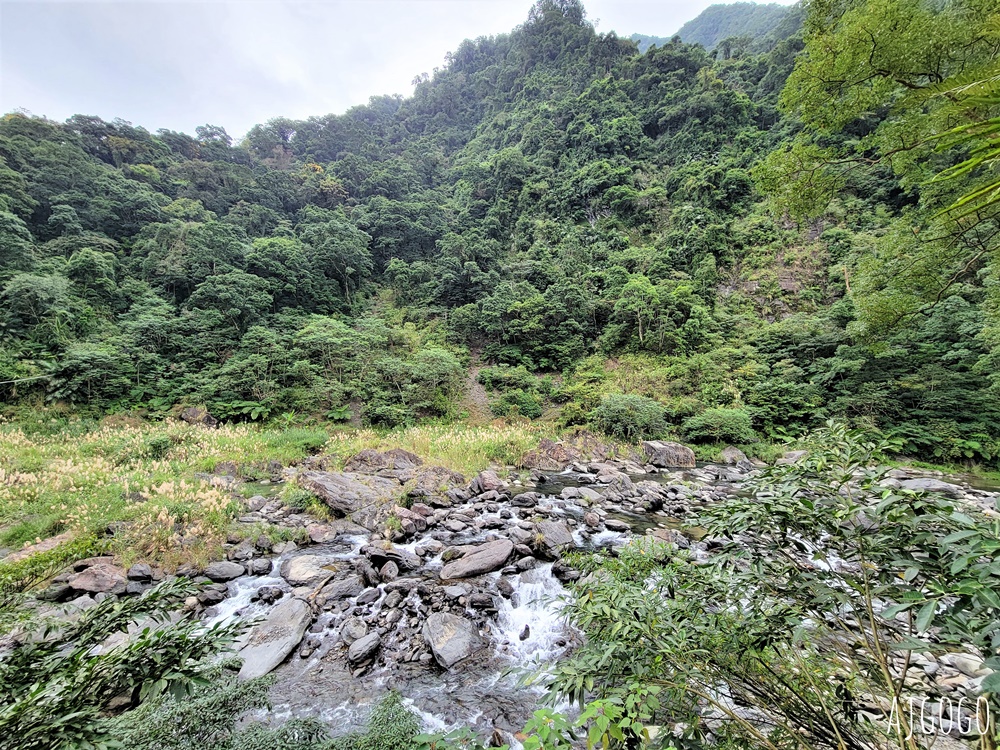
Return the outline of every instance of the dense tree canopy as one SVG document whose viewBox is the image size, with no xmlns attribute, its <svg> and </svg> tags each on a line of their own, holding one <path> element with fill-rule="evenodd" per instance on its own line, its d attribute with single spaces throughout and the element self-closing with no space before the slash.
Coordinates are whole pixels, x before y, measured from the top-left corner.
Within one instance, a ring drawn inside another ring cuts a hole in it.
<svg viewBox="0 0 1000 750">
<path fill-rule="evenodd" d="M 997 399 L 989 378 L 1000 352 L 996 274 L 995 160 L 975 155 L 991 142 L 1000 23 L 994 3 L 977 0 L 814 0 L 754 40 L 721 39 L 712 53 L 674 38 L 640 52 L 634 42 L 596 31 L 578 0 L 538 0 L 525 22 L 508 34 L 462 42 L 433 75 L 418 77 L 412 97 L 377 97 L 340 115 L 262 122 L 238 144 L 218 125 L 201 125 L 193 136 L 78 115 L 62 123 L 13 112 L 0 121 L 0 388 L 4 399 L 62 399 L 86 408 L 164 411 L 176 403 L 205 403 L 226 419 L 261 418 L 291 411 L 384 424 L 458 415 L 461 386 L 470 359 L 559 376 L 546 387 L 519 383 L 501 410 L 540 413 L 541 399 L 559 404 L 564 422 L 580 421 L 614 391 L 656 399 L 674 428 L 734 409 L 744 438 L 798 433 L 834 414 L 903 438 L 908 452 L 944 460 L 993 460 L 1000 451 Z"/>
</svg>

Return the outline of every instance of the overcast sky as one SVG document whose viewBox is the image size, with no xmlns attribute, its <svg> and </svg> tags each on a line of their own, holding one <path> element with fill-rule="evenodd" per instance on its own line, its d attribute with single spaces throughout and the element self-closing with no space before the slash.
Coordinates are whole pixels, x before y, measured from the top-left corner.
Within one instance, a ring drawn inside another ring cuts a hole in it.
<svg viewBox="0 0 1000 750">
<path fill-rule="evenodd" d="M 61 121 L 77 112 L 110 120 L 118 116 L 153 131 L 162 127 L 192 133 L 198 124 L 223 125 L 233 137 L 243 135 L 252 125 L 280 115 L 295 118 L 341 112 L 378 94 L 411 94 L 413 77 L 443 64 L 444 56 L 464 39 L 506 32 L 525 20 L 534 0 L 315 0 L 311 3 L 276 0 L 173 0 L 107 0 L 103 3 L 80 0 L 0 0 L 0 112 L 23 109 Z M 670 36 L 714 0 L 584 0 L 590 21 L 597 21 L 598 30 Z"/>
</svg>

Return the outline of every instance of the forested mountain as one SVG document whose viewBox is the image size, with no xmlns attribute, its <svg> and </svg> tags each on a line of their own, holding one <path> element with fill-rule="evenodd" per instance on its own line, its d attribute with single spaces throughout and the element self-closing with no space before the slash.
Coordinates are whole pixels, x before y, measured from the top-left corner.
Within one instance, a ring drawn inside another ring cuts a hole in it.
<svg viewBox="0 0 1000 750">
<path fill-rule="evenodd" d="M 707 8 L 695 18 L 685 23 L 677 33 L 683 42 L 690 44 L 701 44 L 707 49 L 712 49 L 723 40 L 730 37 L 747 37 L 754 39 L 766 36 L 776 28 L 790 12 L 790 8 L 775 3 L 759 4 L 752 2 L 738 2 L 727 4 L 716 4 Z"/>
<path fill-rule="evenodd" d="M 0 121 L 0 381 L 4 401 L 46 399 L 98 410 L 142 409 L 157 415 L 180 403 L 205 403 L 223 419 L 264 418 L 291 411 L 386 425 L 459 415 L 462 386 L 472 359 L 483 362 L 495 413 L 539 415 L 548 403 L 564 423 L 582 423 L 607 393 L 625 391 L 658 400 L 669 422 L 694 437 L 750 440 L 796 433 L 835 415 L 898 436 L 906 452 L 941 459 L 992 460 L 998 449 L 1000 407 L 990 384 L 993 339 L 985 336 L 989 250 L 930 263 L 919 283 L 902 290 L 904 256 L 924 257 L 913 226 L 927 226 L 951 188 L 924 187 L 933 171 L 914 149 L 891 162 L 875 158 L 895 134 L 918 131 L 913 116 L 877 104 L 886 87 L 866 93 L 864 111 L 833 113 L 801 78 L 778 102 L 803 44 L 801 32 L 756 51 L 736 46 L 714 59 L 701 47 L 674 40 L 640 55 L 634 42 L 595 31 L 578 0 L 539 0 L 524 23 L 508 34 L 462 42 L 432 77 L 422 77 L 410 98 L 382 96 L 340 115 L 269 120 L 235 144 L 221 127 L 201 126 L 193 136 L 78 115 L 62 123 L 12 112 Z M 982 39 L 962 47 L 960 25 L 943 23 L 948 14 L 989 12 L 958 0 L 910 14 L 912 30 L 894 39 L 934 58 L 935 84 L 993 54 Z M 710 46 L 725 36 L 777 24 L 786 8 L 736 5 L 707 10 L 685 40 Z M 803 176 L 810 160 L 861 145 L 863 151 L 826 192 Z M 729 25 L 744 6 L 757 14 Z M 933 156 L 942 169 L 959 158 Z M 848 13 L 874 13 L 863 2 Z"/>
</svg>

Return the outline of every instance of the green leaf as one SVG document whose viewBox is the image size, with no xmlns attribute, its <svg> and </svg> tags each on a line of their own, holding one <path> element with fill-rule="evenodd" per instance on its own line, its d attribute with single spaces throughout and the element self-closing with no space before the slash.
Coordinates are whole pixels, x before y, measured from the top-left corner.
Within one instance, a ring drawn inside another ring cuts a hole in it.
<svg viewBox="0 0 1000 750">
<path fill-rule="evenodd" d="M 918 632 L 926 632 L 930 626 L 934 618 L 938 604 L 937 600 L 930 600 L 920 609 L 915 622 L 915 627 Z"/>
</svg>

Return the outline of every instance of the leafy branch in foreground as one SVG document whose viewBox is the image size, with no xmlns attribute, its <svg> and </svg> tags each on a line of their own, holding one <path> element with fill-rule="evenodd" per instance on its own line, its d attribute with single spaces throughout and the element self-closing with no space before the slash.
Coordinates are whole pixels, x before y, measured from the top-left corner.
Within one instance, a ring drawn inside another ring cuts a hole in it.
<svg viewBox="0 0 1000 750">
<path fill-rule="evenodd" d="M 45 750 L 52 748 L 109 748 L 119 746 L 103 726 L 101 717 L 114 705 L 133 706 L 162 694 L 183 695 L 194 685 L 205 683 L 206 660 L 232 643 L 242 626 L 238 623 L 226 626 L 218 625 L 206 628 L 194 619 L 172 622 L 170 615 L 194 589 L 191 583 L 180 579 L 165 582 L 135 598 L 116 600 L 111 598 L 60 622 L 31 622 L 21 627 L 12 646 L 0 656 L 0 749 Z"/>
<path fill-rule="evenodd" d="M 586 644 L 572 658 L 556 667 L 550 682 L 554 695 L 580 702 L 614 699 L 623 705 L 638 690 L 661 687 L 654 709 L 632 713 L 639 721 L 628 726 L 636 740 L 645 724 L 668 725 L 687 742 L 713 741 L 765 748 L 912 749 L 918 746 L 904 719 L 896 726 L 861 719 L 864 713 L 885 719 L 895 699 L 908 695 L 906 675 L 914 653 L 971 646 L 995 668 L 993 655 L 1000 644 L 1000 605 L 995 590 L 1000 582 L 1000 524 L 976 511 L 940 496 L 895 490 L 875 463 L 889 444 L 870 442 L 842 427 L 831 424 L 804 443 L 809 453 L 795 464 L 773 467 L 754 480 L 751 494 L 731 498 L 705 511 L 697 522 L 707 529 L 716 548 L 705 564 L 696 564 L 687 553 L 650 539 L 638 540 L 613 557 L 600 553 L 580 562 L 591 574 L 582 579 L 567 610 L 571 620 L 586 634 Z M 983 682 L 982 691 L 992 692 L 1000 681 L 996 673 Z"/>
</svg>

